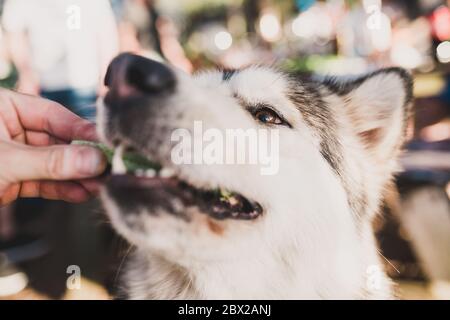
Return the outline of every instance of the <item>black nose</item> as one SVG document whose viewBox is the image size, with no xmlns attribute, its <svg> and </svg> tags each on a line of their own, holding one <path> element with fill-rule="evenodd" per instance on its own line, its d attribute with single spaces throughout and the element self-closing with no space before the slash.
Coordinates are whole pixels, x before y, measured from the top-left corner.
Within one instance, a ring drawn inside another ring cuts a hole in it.
<svg viewBox="0 0 450 320">
<path fill-rule="evenodd" d="M 144 93 L 153 94 L 157 94 L 175 89 L 176 80 L 175 76 L 169 68 L 163 64 L 134 54 L 125 53 L 116 57 L 109 66 L 105 78 L 104 83 L 112 90 L 116 90 L 120 92 L 120 89 L 125 86 L 130 87 Z M 127 92 L 130 90 L 124 90 Z"/>
</svg>

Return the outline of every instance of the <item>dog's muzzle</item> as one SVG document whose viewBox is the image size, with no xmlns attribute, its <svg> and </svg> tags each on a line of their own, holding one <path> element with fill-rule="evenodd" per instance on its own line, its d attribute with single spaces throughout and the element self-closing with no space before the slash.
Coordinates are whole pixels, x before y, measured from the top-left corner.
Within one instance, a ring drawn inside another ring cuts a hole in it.
<svg viewBox="0 0 450 320">
<path fill-rule="evenodd" d="M 264 210 L 259 203 L 233 191 L 222 192 L 220 187 L 205 190 L 179 178 L 173 164 L 163 155 L 168 153 L 161 150 L 167 148 L 172 124 L 169 118 L 165 118 L 161 115 L 169 113 L 173 106 L 170 99 L 176 93 L 177 79 L 173 71 L 167 66 L 155 61 L 131 54 L 121 54 L 113 60 L 108 69 L 105 82 L 109 89 L 103 104 L 106 117 L 102 122 L 105 137 L 116 149 L 112 167 L 112 176 L 105 180 L 108 193 L 121 208 L 123 214 L 139 213 L 143 207 L 148 213 L 167 212 L 183 218 L 186 208 L 197 207 L 202 212 L 217 220 L 231 219 L 252 220 L 260 216 Z M 157 166 L 145 172 L 128 172 L 119 151 L 130 150 L 143 156 Z"/>
</svg>

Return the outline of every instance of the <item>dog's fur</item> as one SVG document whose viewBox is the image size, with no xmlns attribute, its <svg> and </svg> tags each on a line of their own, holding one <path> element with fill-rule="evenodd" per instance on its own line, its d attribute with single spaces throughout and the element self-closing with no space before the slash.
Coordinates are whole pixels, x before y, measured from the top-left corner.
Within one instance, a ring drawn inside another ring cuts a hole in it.
<svg viewBox="0 0 450 320">
<path fill-rule="evenodd" d="M 121 141 L 134 147 L 147 156 L 175 169 L 178 177 L 199 188 L 221 187 L 236 191 L 260 203 L 264 210 L 263 215 L 254 220 L 217 220 L 205 214 L 196 206 L 184 207 L 182 216 L 158 207 L 134 205 L 130 194 L 111 194 L 106 187 L 102 195 L 107 212 L 116 230 L 133 244 L 135 249 L 127 260 L 122 281 L 124 297 L 134 299 L 353 299 L 392 298 L 391 283 L 382 270 L 377 276 L 370 272 L 381 263 L 371 224 L 378 211 L 384 190 L 396 169 L 396 159 L 403 141 L 412 98 L 412 80 L 408 73 L 398 68 L 383 69 L 354 79 L 316 78 L 290 74 L 270 68 L 256 66 L 237 71 L 220 71 L 204 72 L 192 77 L 172 69 L 176 77 L 176 88 L 169 93 L 158 95 L 116 95 L 99 106 L 99 134 L 106 143 Z M 284 117 L 291 126 L 280 126 L 280 165 L 278 175 L 262 176 L 255 165 L 172 165 L 170 159 L 171 148 L 170 135 L 175 128 L 192 129 L 194 121 L 200 120 L 205 128 L 264 128 L 246 109 L 259 105 L 268 105 Z M 371 275 L 377 277 L 375 286 L 369 284 Z"/>
</svg>

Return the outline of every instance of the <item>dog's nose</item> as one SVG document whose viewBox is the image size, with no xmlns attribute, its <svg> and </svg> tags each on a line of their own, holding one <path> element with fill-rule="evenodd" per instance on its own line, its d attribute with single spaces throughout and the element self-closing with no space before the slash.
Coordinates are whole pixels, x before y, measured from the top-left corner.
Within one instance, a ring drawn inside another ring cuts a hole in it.
<svg viewBox="0 0 450 320">
<path fill-rule="evenodd" d="M 125 53 L 116 57 L 109 66 L 104 81 L 105 85 L 111 90 L 115 91 L 121 95 L 126 95 L 134 90 L 148 94 L 159 94 L 174 89 L 176 81 L 175 76 L 169 68 L 163 64 L 134 54 Z"/>
</svg>

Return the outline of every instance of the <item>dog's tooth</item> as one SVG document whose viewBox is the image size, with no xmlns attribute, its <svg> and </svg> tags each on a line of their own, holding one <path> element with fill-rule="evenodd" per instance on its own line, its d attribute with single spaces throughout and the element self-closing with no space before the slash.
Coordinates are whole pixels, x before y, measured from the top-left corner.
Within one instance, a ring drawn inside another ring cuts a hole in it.
<svg viewBox="0 0 450 320">
<path fill-rule="evenodd" d="M 126 174 L 127 170 L 123 160 L 123 155 L 124 147 L 123 145 L 119 145 L 119 146 L 115 148 L 113 157 L 112 162 L 112 173 L 115 174 Z"/>
<path fill-rule="evenodd" d="M 152 169 L 149 169 L 145 170 L 145 176 L 149 178 L 152 178 L 156 176 L 156 170 Z"/>
<path fill-rule="evenodd" d="M 233 206 L 234 206 L 238 204 L 239 203 L 238 199 L 234 198 L 236 197 L 231 196 L 228 200 L 228 201 L 232 207 Z"/>
<path fill-rule="evenodd" d="M 162 168 L 159 173 L 159 176 L 163 178 L 169 178 L 175 175 L 175 171 L 173 169 L 169 168 Z"/>
<path fill-rule="evenodd" d="M 145 177 L 146 175 L 146 171 L 142 169 L 138 169 L 133 173 L 138 177 Z"/>
</svg>

